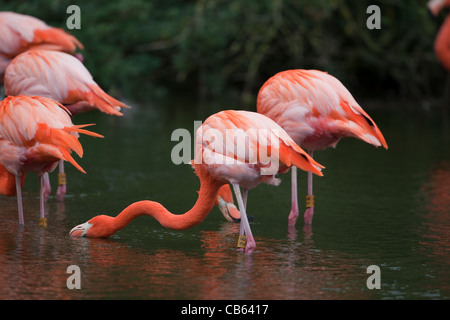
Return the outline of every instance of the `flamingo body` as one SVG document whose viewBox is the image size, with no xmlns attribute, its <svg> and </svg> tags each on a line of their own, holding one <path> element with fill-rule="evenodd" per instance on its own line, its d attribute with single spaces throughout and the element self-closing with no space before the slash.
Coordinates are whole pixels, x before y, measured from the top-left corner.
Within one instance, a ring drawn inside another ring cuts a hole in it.
<svg viewBox="0 0 450 320">
<path fill-rule="evenodd" d="M 227 110 L 210 116 L 196 132 L 196 155 L 192 163 L 196 173 L 200 180 L 200 187 L 199 196 L 193 208 L 184 214 L 175 215 L 167 211 L 161 204 L 151 201 L 142 201 L 132 204 L 126 208 L 116 217 L 111 217 L 103 215 L 95 217 L 71 230 L 70 234 L 74 236 L 101 237 L 107 237 L 121 229 L 138 216 L 145 215 L 154 216 L 164 227 L 180 230 L 189 228 L 201 222 L 211 210 L 215 203 L 220 189 L 229 182 L 233 185 L 239 205 L 241 220 L 241 233 L 245 233 L 248 239 L 245 250 L 251 253 L 256 245 L 249 226 L 239 187 L 252 188 L 263 182 L 276 185 L 280 182 L 273 175 L 265 175 L 261 173 L 268 165 L 257 155 L 256 150 L 263 148 L 270 148 L 272 154 L 276 154 L 281 166 L 289 167 L 294 165 L 304 170 L 309 170 L 319 175 L 323 167 L 306 154 L 289 136 L 283 129 L 272 120 L 260 114 L 254 112 Z M 247 142 L 245 149 L 241 149 L 236 144 L 236 131 L 244 137 Z M 253 129 L 265 130 L 263 137 L 255 135 Z M 273 134 L 275 138 L 271 140 L 267 139 L 268 134 Z"/>
<path fill-rule="evenodd" d="M 17 95 L 42 96 L 51 98 L 66 106 L 73 115 L 80 112 L 96 109 L 108 114 L 121 116 L 120 107 L 129 107 L 105 93 L 94 80 L 92 76 L 79 59 L 71 55 L 57 51 L 33 50 L 22 53 L 11 61 L 6 70 L 4 79 L 5 91 L 6 95 Z"/>
<path fill-rule="evenodd" d="M 72 157 L 70 152 L 75 151 L 81 158 L 83 154 L 83 148 L 78 140 L 79 132 L 98 137 L 103 136 L 81 129 L 87 125 L 73 125 L 66 109 L 55 101 L 44 97 L 9 96 L 0 103 L 0 179 L 0 193 L 6 195 L 13 195 L 14 186 L 19 191 L 18 179 L 23 179 L 26 172 L 36 172 L 41 177 L 46 172 L 54 170 L 60 160 L 68 161 L 80 171 L 85 172 Z M 19 211 L 19 220 L 23 225 L 23 218 Z M 41 218 L 43 214 L 41 209 Z"/>
<path fill-rule="evenodd" d="M 325 72 L 314 70 L 287 70 L 279 73 L 269 79 L 260 89 L 257 99 L 257 111 L 269 117 L 279 124 L 293 139 L 302 148 L 310 150 L 318 150 L 336 146 L 340 139 L 346 137 L 355 137 L 373 145 L 387 147 L 386 141 L 375 123 L 370 117 L 358 104 L 350 93 L 339 80 Z"/>
<path fill-rule="evenodd" d="M 82 49 L 83 45 L 73 36 L 61 29 L 49 26 L 44 22 L 34 17 L 13 12 L 4 11 L 0 13 L 0 44 L 0 78 L 3 79 L 3 74 L 9 60 L 13 58 L 17 55 L 25 51 L 38 48 L 48 50 L 52 50 L 63 51 L 72 54 L 79 48 Z"/>
<path fill-rule="evenodd" d="M 259 91 L 257 99 L 257 111 L 274 120 L 286 131 L 299 146 L 308 150 L 311 157 L 314 151 L 336 146 L 340 139 L 347 137 L 354 137 L 377 147 L 382 146 L 387 149 L 387 144 L 381 132 L 373 120 L 359 105 L 351 94 L 339 80 L 325 72 L 314 70 L 303 70 L 299 69 L 280 72 L 266 81 Z M 289 224 L 294 225 L 298 216 L 298 209 L 296 175 L 296 168 L 292 169 L 292 199 L 291 212 L 289 216 Z M 308 172 L 308 193 L 307 208 L 304 216 L 306 224 L 311 224 L 314 211 L 312 188 L 312 175 Z"/>
</svg>

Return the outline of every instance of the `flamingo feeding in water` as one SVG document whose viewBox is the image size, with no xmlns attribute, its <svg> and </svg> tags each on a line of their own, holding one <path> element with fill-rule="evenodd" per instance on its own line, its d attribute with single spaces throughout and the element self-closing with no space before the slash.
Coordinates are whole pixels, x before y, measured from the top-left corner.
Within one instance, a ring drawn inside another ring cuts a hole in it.
<svg viewBox="0 0 450 320">
<path fill-rule="evenodd" d="M 278 185 L 281 181 L 274 177 L 280 166 L 286 170 L 293 165 L 303 170 L 311 171 L 318 175 L 322 175 L 321 170 L 322 166 L 305 153 L 279 125 L 264 115 L 253 112 L 229 110 L 220 112 L 209 117 L 196 132 L 196 155 L 192 163 L 200 182 L 199 196 L 192 209 L 183 214 L 176 215 L 171 213 L 162 205 L 153 201 L 141 201 L 131 204 L 115 217 L 104 215 L 97 216 L 84 223 L 73 228 L 69 234 L 73 236 L 98 237 L 108 237 L 125 227 L 134 219 L 143 215 L 153 216 L 163 226 L 171 229 L 182 230 L 190 228 L 200 223 L 208 214 L 214 206 L 219 190 L 226 184 L 232 183 L 238 203 L 241 218 L 240 241 L 239 247 L 245 248 L 245 253 L 251 253 L 256 246 L 248 221 L 240 187 L 245 191 L 256 186 L 262 182 L 269 184 Z M 268 161 L 268 153 L 273 161 Z"/>
<path fill-rule="evenodd" d="M 85 172 L 73 158 L 70 154 L 73 149 L 82 158 L 83 150 L 78 138 L 79 133 L 90 135 L 96 137 L 104 137 L 98 134 L 82 129 L 82 128 L 90 125 L 73 125 L 67 110 L 61 105 L 52 99 L 41 97 L 15 96 L 9 96 L 0 103 L 0 194 L 11 196 L 17 193 L 19 224 L 24 225 L 21 189 L 26 172 L 36 172 L 40 178 L 40 223 L 46 225 L 44 208 L 43 191 L 43 173 L 54 170 L 60 160 L 68 161 L 84 174 Z"/>
<path fill-rule="evenodd" d="M 437 57 L 439 61 L 444 67 L 448 71 L 450 71 L 450 15 L 447 16 L 436 37 L 434 44 L 434 50 Z M 450 0 L 432 0 L 428 2 L 428 7 L 431 13 L 435 16 L 439 14 L 444 7 L 450 7 Z"/>
<path fill-rule="evenodd" d="M 64 105 L 70 112 L 72 116 L 78 113 L 96 109 L 111 115 L 122 116 L 120 108 L 130 108 L 127 105 L 105 93 L 99 85 L 94 81 L 92 76 L 80 60 L 69 54 L 57 51 L 37 50 L 32 50 L 20 54 L 9 63 L 4 76 L 5 95 L 12 95 L 41 96 L 51 98 Z M 57 198 L 63 200 L 66 190 L 66 179 L 64 171 L 64 161 L 60 161 L 59 168 Z M 51 189 L 48 174 L 44 176 L 45 184 L 44 193 L 45 199 L 49 196 Z"/>
<path fill-rule="evenodd" d="M 62 51 L 72 54 L 76 54 L 78 58 L 82 59 L 81 55 L 75 53 L 78 48 L 83 50 L 83 45 L 73 36 L 61 29 L 49 26 L 44 22 L 34 17 L 13 12 L 4 11 L 0 13 L 0 83 L 2 83 L 4 71 L 12 58 L 25 51 L 38 48 L 47 50 Z"/>
<path fill-rule="evenodd" d="M 339 80 L 325 72 L 314 70 L 289 70 L 278 73 L 265 82 L 258 93 L 257 102 L 257 112 L 265 115 L 272 119 L 284 129 L 298 145 L 308 151 L 311 158 L 314 151 L 331 147 L 335 147 L 340 139 L 346 137 L 354 137 L 373 145 L 388 148 L 385 139 L 375 123 L 365 111 L 360 107 L 351 94 Z M 291 210 L 289 216 L 289 225 L 294 226 L 299 215 L 297 193 L 297 169 L 292 166 Z M 313 176 L 308 171 L 308 192 L 304 217 L 305 224 L 310 225 L 314 216 Z"/>
</svg>

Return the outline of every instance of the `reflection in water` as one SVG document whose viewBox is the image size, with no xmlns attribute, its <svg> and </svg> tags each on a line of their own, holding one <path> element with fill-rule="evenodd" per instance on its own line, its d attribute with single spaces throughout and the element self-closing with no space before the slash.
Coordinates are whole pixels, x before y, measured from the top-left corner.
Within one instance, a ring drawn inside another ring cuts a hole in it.
<svg viewBox="0 0 450 320">
<path fill-rule="evenodd" d="M 449 278 L 448 277 L 450 264 L 450 161 L 443 161 L 433 166 L 429 174 L 429 179 L 423 189 L 426 199 L 425 214 L 423 218 L 423 227 L 419 229 L 421 233 L 420 250 L 420 254 L 433 259 L 429 260 L 434 264 L 434 272 L 426 274 L 427 276 L 438 279 L 442 279 L 443 281 L 439 281 L 440 286 L 433 289 L 446 290 L 450 290 L 450 282 L 443 280 Z"/>
<path fill-rule="evenodd" d="M 259 246 L 253 255 L 242 255 L 235 250 L 239 225 L 223 221 L 218 231 L 198 231 L 200 249 L 192 251 L 181 250 L 168 246 L 150 248 L 131 246 L 117 239 L 101 239 L 71 238 L 62 233 L 67 227 L 54 221 L 48 228 L 41 228 L 31 223 L 22 228 L 10 220 L 3 224 L 0 239 L 0 264 L 2 271 L 0 275 L 0 299 L 78 299 L 82 298 L 177 299 L 314 299 L 371 298 L 370 292 L 363 289 L 365 275 L 359 263 L 355 264 L 350 258 L 333 251 L 320 250 L 315 247 L 313 239 L 308 236 L 303 243 L 295 240 L 258 239 Z M 66 288 L 67 267 L 73 264 L 79 265 L 82 275 L 81 290 L 70 290 Z M 8 211 L 15 212 L 15 207 L 11 206 Z"/>
<path fill-rule="evenodd" d="M 298 224 L 296 228 L 287 228 L 287 218 L 290 202 L 285 196 L 290 186 L 288 177 L 278 188 L 259 188 L 252 193 L 252 206 L 257 247 L 253 255 L 243 255 L 236 251 L 238 225 L 224 221 L 218 212 L 212 213 L 197 227 L 181 232 L 164 229 L 154 220 L 141 217 L 110 239 L 74 239 L 67 235 L 71 228 L 95 215 L 116 213 L 129 203 L 144 199 L 154 200 L 166 204 L 175 212 L 183 212 L 194 199 L 198 181 L 190 168 L 170 164 L 171 146 L 168 142 L 172 131 L 164 128 L 154 115 L 136 107 L 133 111 L 140 115 L 128 122 L 126 116 L 120 121 L 93 114 L 80 115 L 79 122 L 97 123 L 98 131 L 106 136 L 103 141 L 86 140 L 83 163 L 88 175 L 71 175 L 71 189 L 63 203 L 51 197 L 48 204 L 48 228 L 38 227 L 39 207 L 38 195 L 25 186 L 24 201 L 25 227 L 18 226 L 16 198 L 0 197 L 0 299 L 315 299 L 450 298 L 449 250 L 450 162 L 441 151 L 440 132 L 434 134 L 431 128 L 419 128 L 403 117 L 382 122 L 391 147 L 387 153 L 378 152 L 356 141 L 344 141 L 339 150 L 321 155 L 326 160 L 328 173 L 316 186 L 323 196 L 314 229 Z M 366 268 L 374 263 L 381 267 L 382 290 L 375 291 L 366 288 Z M 67 267 L 74 264 L 81 268 L 81 290 L 70 290 L 66 288 Z M 179 125 L 188 128 L 193 127 L 191 122 Z M 350 153 L 355 161 L 348 161 Z"/>
</svg>

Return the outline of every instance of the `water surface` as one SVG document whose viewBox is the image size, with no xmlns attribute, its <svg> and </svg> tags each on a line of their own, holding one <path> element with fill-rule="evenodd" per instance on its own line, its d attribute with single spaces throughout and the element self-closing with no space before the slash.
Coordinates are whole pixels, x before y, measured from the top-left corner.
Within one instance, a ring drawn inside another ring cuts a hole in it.
<svg viewBox="0 0 450 320">
<path fill-rule="evenodd" d="M 279 187 L 261 185 L 249 193 L 248 212 L 256 219 L 250 224 L 258 246 L 252 256 L 236 252 L 238 225 L 225 221 L 216 207 L 200 225 L 185 231 L 174 231 L 163 228 L 153 218 L 141 217 L 109 239 L 72 238 L 67 235 L 71 228 L 99 214 L 116 215 L 131 202 L 146 199 L 162 202 L 172 213 L 184 213 L 194 204 L 199 186 L 198 180 L 189 165 L 174 165 L 170 159 L 171 150 L 176 143 L 170 140 L 172 130 L 182 127 L 193 132 L 193 121 L 202 119 L 181 108 L 162 113 L 152 105 L 136 105 L 120 119 L 93 112 L 76 116 L 74 123 L 96 123 L 95 131 L 105 135 L 105 139 L 81 138 L 86 154 L 78 163 L 88 172 L 86 176 L 67 164 L 68 193 L 64 202 L 58 202 L 53 194 L 47 204 L 48 228 L 38 227 L 39 208 L 37 175 L 29 174 L 24 187 L 25 226 L 18 226 L 16 198 L 0 197 L 0 299 L 450 299 L 450 164 L 449 137 L 439 112 L 429 114 L 401 109 L 392 111 L 381 109 L 367 110 L 383 132 L 389 145 L 389 150 L 378 149 L 354 139 L 342 140 L 336 149 L 316 152 L 315 158 L 326 167 L 324 178 L 315 178 L 316 211 L 312 228 L 305 228 L 301 219 L 293 230 L 288 229 L 287 218 L 290 208 L 290 175 L 281 175 L 282 183 Z M 68 290 L 66 268 L 75 264 L 81 269 L 81 289 Z M 381 269 L 381 289 L 367 289 L 367 268 L 375 264 Z M 305 173 L 299 173 L 300 199 L 304 197 L 306 186 Z M 56 190 L 56 172 L 50 176 Z"/>
</svg>

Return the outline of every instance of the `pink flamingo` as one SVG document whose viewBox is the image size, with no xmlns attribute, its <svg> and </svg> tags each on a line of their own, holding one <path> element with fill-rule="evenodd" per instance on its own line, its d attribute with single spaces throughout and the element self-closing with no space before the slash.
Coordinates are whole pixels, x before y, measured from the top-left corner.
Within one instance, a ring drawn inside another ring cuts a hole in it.
<svg viewBox="0 0 450 320">
<path fill-rule="evenodd" d="M 54 170 L 59 160 L 64 160 L 69 162 L 82 172 L 86 173 L 73 158 L 70 154 L 73 149 L 82 158 L 83 150 L 78 138 L 79 132 L 96 137 L 104 137 L 98 134 L 82 129 L 82 128 L 90 125 L 73 125 L 67 110 L 61 105 L 52 99 L 41 97 L 15 96 L 9 96 L 0 103 L 0 188 L 0 193 L 6 195 L 13 195 L 17 192 L 19 219 L 19 224 L 24 225 L 21 191 L 23 180 L 26 172 L 36 172 L 40 178 L 40 220 L 42 224 L 46 224 L 45 219 L 43 193 L 43 173 Z"/>
<path fill-rule="evenodd" d="M 231 183 L 235 192 L 240 212 L 241 222 L 240 239 L 246 253 L 251 253 L 256 246 L 248 221 L 240 187 L 244 188 L 244 191 L 254 187 L 263 182 L 277 186 L 281 181 L 273 176 L 277 173 L 265 172 L 268 168 L 268 163 L 260 152 L 264 149 L 272 154 L 279 165 L 287 168 L 294 166 L 322 175 L 321 170 L 322 166 L 315 161 L 300 148 L 279 125 L 264 115 L 252 112 L 228 110 L 220 112 L 209 117 L 197 131 L 196 146 L 196 155 L 192 163 L 200 182 L 199 196 L 192 209 L 183 214 L 176 215 L 171 213 L 159 203 L 152 201 L 141 201 L 131 204 L 115 217 L 104 215 L 97 216 L 84 223 L 73 228 L 69 234 L 73 236 L 98 237 L 108 237 L 125 227 L 134 219 L 143 215 L 153 216 L 163 226 L 171 229 L 182 230 L 192 227 L 202 222 L 214 206 L 219 190 L 226 184 Z M 245 141 L 244 145 L 238 143 L 236 137 Z"/>
<path fill-rule="evenodd" d="M 83 45 L 74 37 L 61 29 L 49 26 L 44 22 L 34 17 L 13 12 L 3 11 L 0 14 L 0 81 L 2 84 L 4 72 L 10 60 L 22 52 L 32 49 L 40 49 L 62 51 L 72 54 L 76 54 L 82 60 L 82 55 L 74 53 L 78 48 L 83 49 Z"/>
<path fill-rule="evenodd" d="M 375 123 L 370 117 L 358 104 L 350 93 L 339 80 L 325 72 L 314 70 L 299 70 L 282 71 L 272 77 L 261 87 L 257 99 L 257 111 L 271 118 L 287 132 L 297 144 L 308 151 L 311 158 L 314 151 L 330 147 L 335 147 L 340 139 L 346 137 L 354 137 L 373 145 L 388 148 L 385 139 Z M 291 210 L 289 216 L 289 225 L 294 226 L 299 215 L 297 195 L 297 170 L 293 166 L 291 171 L 292 179 Z M 313 178 L 309 171 L 308 176 L 308 192 L 304 217 L 305 224 L 311 225 L 314 213 Z"/>
<path fill-rule="evenodd" d="M 98 84 L 94 81 L 92 76 L 80 60 L 69 54 L 57 51 L 37 50 L 31 50 L 18 55 L 9 63 L 4 76 L 5 95 L 12 95 L 41 96 L 51 98 L 64 105 L 70 112 L 72 116 L 78 113 L 96 109 L 111 115 L 122 116 L 120 109 L 130 107 L 105 93 Z M 66 190 L 66 179 L 64 171 L 64 161 L 60 161 L 59 168 L 57 196 L 58 200 L 63 200 Z M 45 199 L 49 196 L 51 189 L 48 174 L 45 174 L 44 179 L 45 184 L 44 193 Z"/>
<path fill-rule="evenodd" d="M 444 67 L 448 71 L 450 71 L 450 16 L 447 16 L 436 37 L 434 44 L 434 50 L 439 61 Z M 450 7 L 450 0 L 432 0 L 428 2 L 428 7 L 431 13 L 436 17 L 444 7 Z"/>
</svg>

